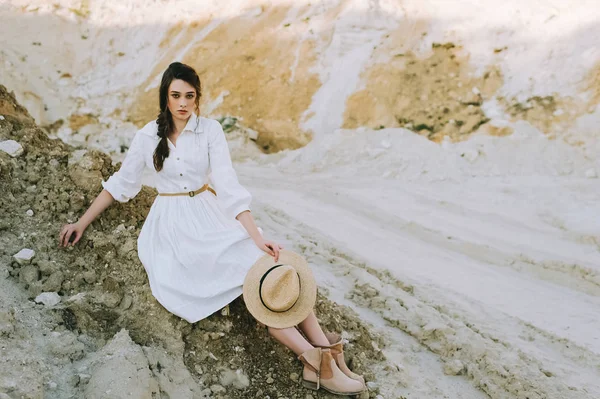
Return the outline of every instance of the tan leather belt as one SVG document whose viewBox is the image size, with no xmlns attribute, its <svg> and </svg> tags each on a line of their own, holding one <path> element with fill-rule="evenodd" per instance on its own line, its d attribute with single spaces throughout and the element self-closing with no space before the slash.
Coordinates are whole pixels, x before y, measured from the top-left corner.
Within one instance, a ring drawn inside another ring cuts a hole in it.
<svg viewBox="0 0 600 399">
<path fill-rule="evenodd" d="M 213 189 L 207 184 L 205 184 L 205 185 L 198 189 L 198 190 L 180 193 L 160 193 L 157 195 L 164 196 L 188 196 L 193 197 L 198 194 L 199 194 L 204 191 L 207 190 L 211 192 L 216 196 L 217 195 L 214 189 Z"/>
</svg>

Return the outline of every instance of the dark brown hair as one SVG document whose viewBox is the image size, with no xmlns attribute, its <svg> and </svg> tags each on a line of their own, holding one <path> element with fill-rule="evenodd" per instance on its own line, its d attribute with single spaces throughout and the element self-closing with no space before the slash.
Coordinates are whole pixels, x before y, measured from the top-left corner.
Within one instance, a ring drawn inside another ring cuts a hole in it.
<svg viewBox="0 0 600 399">
<path fill-rule="evenodd" d="M 154 152 L 153 159 L 154 167 L 157 172 L 162 170 L 164 161 L 169 155 L 169 150 L 167 138 L 174 129 L 174 123 L 172 115 L 168 108 L 168 92 L 171 82 L 176 79 L 182 80 L 193 86 L 196 92 L 195 103 L 196 115 L 199 115 L 199 103 L 201 95 L 201 83 L 198 75 L 193 68 L 185 64 L 178 62 L 172 62 L 163 74 L 159 91 L 159 99 L 160 111 L 156 120 L 158 127 L 157 135 L 161 138 Z"/>
</svg>

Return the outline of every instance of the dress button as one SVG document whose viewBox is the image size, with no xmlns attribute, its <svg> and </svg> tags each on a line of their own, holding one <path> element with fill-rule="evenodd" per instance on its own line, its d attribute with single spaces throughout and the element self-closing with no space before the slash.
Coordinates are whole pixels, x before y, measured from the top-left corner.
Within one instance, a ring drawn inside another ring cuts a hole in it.
<svg viewBox="0 0 600 399">
<path fill-rule="evenodd" d="M 180 176 L 183 176 L 182 172 L 181 174 L 180 172 Z"/>
<path fill-rule="evenodd" d="M 177 160 L 180 160 L 179 156 L 178 158 L 177 156 Z"/>
</svg>

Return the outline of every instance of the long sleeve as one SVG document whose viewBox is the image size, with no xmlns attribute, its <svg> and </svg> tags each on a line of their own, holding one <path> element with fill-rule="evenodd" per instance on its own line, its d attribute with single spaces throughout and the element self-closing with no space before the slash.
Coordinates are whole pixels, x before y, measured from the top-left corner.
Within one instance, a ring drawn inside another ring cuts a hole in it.
<svg viewBox="0 0 600 399">
<path fill-rule="evenodd" d="M 252 199 L 251 195 L 239 182 L 235 171 L 233 167 L 226 138 L 222 128 L 218 121 L 212 121 L 210 128 L 208 130 L 208 150 L 211 173 L 211 180 L 215 188 L 217 194 L 217 198 L 227 216 L 234 218 L 240 213 L 246 210 L 250 210 L 250 206 Z"/>
<path fill-rule="evenodd" d="M 145 165 L 143 151 L 143 139 L 141 131 L 138 131 L 134 137 L 128 150 L 125 158 L 119 170 L 112 175 L 106 182 L 102 181 L 103 188 L 109 192 L 117 202 L 127 202 L 138 194 L 142 186 L 142 176 Z"/>
</svg>

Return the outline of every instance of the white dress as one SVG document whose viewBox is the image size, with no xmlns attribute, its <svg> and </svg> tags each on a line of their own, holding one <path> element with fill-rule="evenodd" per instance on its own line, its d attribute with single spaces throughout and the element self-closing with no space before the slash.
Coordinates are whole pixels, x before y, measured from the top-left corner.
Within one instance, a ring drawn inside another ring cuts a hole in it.
<svg viewBox="0 0 600 399">
<path fill-rule="evenodd" d="M 153 173 L 157 191 L 161 193 L 176 193 L 193 191 L 208 183 L 215 189 L 217 196 L 207 190 L 195 196 L 157 196 L 152 205 L 137 240 L 139 258 L 147 273 L 153 296 L 170 312 L 192 323 L 203 319 L 232 301 L 242 293 L 242 284 L 247 271 L 264 252 L 258 248 L 240 222 L 234 218 L 241 212 L 250 209 L 251 195 L 239 182 L 233 168 L 225 135 L 218 121 L 192 115 L 174 146 L 169 139 L 170 155 L 165 159 L 162 172 L 155 172 L 153 164 L 153 153 L 159 141 L 156 121 L 151 122 L 137 132 L 119 170 L 101 185 L 119 202 L 127 202 L 141 191 L 143 170 L 148 167 Z"/>
</svg>

